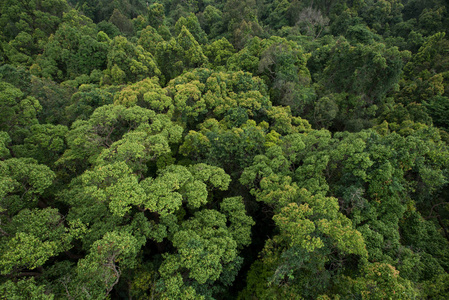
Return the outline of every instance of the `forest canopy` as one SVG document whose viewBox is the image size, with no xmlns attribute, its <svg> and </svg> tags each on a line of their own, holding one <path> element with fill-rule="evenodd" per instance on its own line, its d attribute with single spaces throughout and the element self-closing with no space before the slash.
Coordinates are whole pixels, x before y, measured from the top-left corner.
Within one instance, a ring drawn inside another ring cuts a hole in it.
<svg viewBox="0 0 449 300">
<path fill-rule="evenodd" d="M 444 299 L 449 299 L 449 14 L 448 0 L 220 0 L 214 1 L 144 0 L 1 0 L 0 5 L 0 275 L 0 299 Z"/>
</svg>

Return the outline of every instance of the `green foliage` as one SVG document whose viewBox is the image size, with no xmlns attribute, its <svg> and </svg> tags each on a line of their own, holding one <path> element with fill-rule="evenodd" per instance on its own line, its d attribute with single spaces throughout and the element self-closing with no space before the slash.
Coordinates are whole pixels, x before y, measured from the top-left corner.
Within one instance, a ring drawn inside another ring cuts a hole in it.
<svg viewBox="0 0 449 300">
<path fill-rule="evenodd" d="M 164 14 L 164 7 L 162 4 L 155 2 L 157 3 L 155 3 L 148 7 L 148 15 L 149 25 L 153 27 L 154 28 L 159 28 L 164 22 L 165 15 Z"/>
<path fill-rule="evenodd" d="M 8 148 L 8 144 L 12 141 L 11 140 L 7 132 L 1 131 L 0 134 L 0 158 L 2 159 L 7 158 L 10 154 L 10 152 Z"/>
<path fill-rule="evenodd" d="M 183 24 L 180 32 L 176 40 L 180 48 L 180 54 L 184 63 L 185 67 L 190 68 L 200 67 L 207 63 L 207 57 L 203 54 L 202 49 L 194 37 L 186 27 Z"/>
<path fill-rule="evenodd" d="M 315 80 L 321 85 L 318 89 L 329 91 L 320 95 L 331 98 L 338 107 L 339 112 L 334 119 L 334 129 L 356 131 L 372 126 L 369 120 L 376 116 L 380 105 L 384 102 L 387 94 L 398 89 L 399 79 L 404 62 L 409 58 L 410 53 L 406 51 L 399 51 L 396 47 L 388 48 L 384 44 L 375 42 L 368 45 L 359 43 L 352 45 L 344 39 L 333 40 L 331 45 L 326 45 L 315 50 L 309 60 L 311 71 L 316 74 Z"/>
<path fill-rule="evenodd" d="M 164 78 L 168 81 L 182 74 L 184 65 L 181 59 L 180 54 L 181 50 L 177 42 L 174 38 L 170 38 L 168 41 L 164 41 L 157 44 L 156 52 L 156 56 L 158 65 L 163 66 L 162 70 Z"/>
<path fill-rule="evenodd" d="M 264 298 L 269 295 L 290 294 L 288 286 L 292 286 L 294 293 L 301 297 L 311 297 L 316 298 L 320 293 L 324 293 L 332 285 L 330 276 L 333 271 L 325 270 L 325 264 L 329 263 L 336 259 L 332 253 L 338 253 L 340 257 L 352 254 L 358 255 L 363 258 L 367 256 L 367 250 L 361 233 L 352 228 L 351 221 L 338 212 L 338 204 L 336 198 L 326 198 L 320 195 L 312 195 L 304 189 L 298 189 L 293 185 L 295 195 L 290 199 L 296 202 L 286 203 L 281 202 L 274 204 L 278 207 L 282 207 L 273 218 L 280 232 L 266 243 L 261 261 L 265 267 L 263 271 L 267 276 L 261 281 L 252 285 L 248 285 L 248 289 L 245 293 L 255 294 Z M 247 279 L 251 281 L 255 273 L 250 272 Z M 337 268 L 345 269 L 344 265 L 340 264 Z M 320 287 L 315 281 L 320 278 Z M 262 286 L 266 290 L 261 290 Z"/>
<path fill-rule="evenodd" d="M 449 299 L 449 211 L 447 186 L 449 170 L 448 74 L 447 5 L 443 0 L 327 0 L 225 1 L 61 0 L 29 1 L 5 0 L 0 2 L 0 263 L 0 298 L 14 299 L 342 299 Z"/>
<path fill-rule="evenodd" d="M 449 107 L 449 99 L 448 97 L 440 96 L 435 96 L 428 101 L 430 102 L 424 102 L 424 104 L 427 109 L 429 114 L 432 118 L 433 121 L 436 126 L 449 130 L 449 124 L 447 119 Z"/>
<path fill-rule="evenodd" d="M 394 48 L 386 48 L 384 44 L 379 43 L 371 45 L 359 45 L 351 46 L 347 41 L 341 40 L 331 51 L 332 55 L 323 74 L 326 79 L 325 84 L 330 85 L 338 92 L 348 92 L 363 96 L 366 100 L 375 103 L 376 99 L 382 99 L 389 90 L 393 88 L 398 81 L 403 62 L 407 58 L 408 52 L 401 52 Z M 383 74 L 382 78 L 376 77 L 379 72 Z"/>
<path fill-rule="evenodd" d="M 389 27 L 393 26 L 402 19 L 401 13 L 404 7 L 401 1 L 393 0 L 385 0 L 381 1 L 365 1 L 364 5 L 359 8 L 360 15 L 371 29 L 377 33 L 381 33 L 382 34 L 388 32 Z"/>
<path fill-rule="evenodd" d="M 9 64 L 5 64 L 0 67 L 0 76 L 1 80 L 11 84 L 19 88 L 27 94 L 30 90 L 31 86 L 30 82 L 31 80 L 31 76 L 28 70 L 23 67 L 15 67 Z"/>
<path fill-rule="evenodd" d="M 208 58 L 212 66 L 211 68 L 216 69 L 220 66 L 226 66 L 228 59 L 235 53 L 235 49 L 229 42 L 226 38 L 222 38 L 222 39 L 215 41 L 209 45 L 206 45 L 205 50 L 204 48 L 204 53 Z"/>
<path fill-rule="evenodd" d="M 108 20 L 116 9 L 127 18 L 131 19 L 143 14 L 146 12 L 147 3 L 141 0 L 125 0 L 117 1 L 95 0 L 69 0 L 74 7 L 82 12 L 91 19 L 98 23 L 104 20 Z"/>
<path fill-rule="evenodd" d="M 12 148 L 15 154 L 16 155 L 22 157 L 30 157 L 36 159 L 39 163 L 51 166 L 59 157 L 64 151 L 66 147 L 64 138 L 68 131 L 67 126 L 46 124 L 44 125 L 38 124 L 31 126 L 29 136 L 24 139 L 24 144 L 15 146 Z"/>
<path fill-rule="evenodd" d="M 175 25 L 175 30 L 173 34 L 178 35 L 182 32 L 182 28 L 185 26 L 188 31 L 192 34 L 195 39 L 199 44 L 203 44 L 207 43 L 207 36 L 206 34 L 202 29 L 197 18 L 194 14 L 191 13 L 187 18 L 182 17 L 178 19 L 178 20 Z"/>
<path fill-rule="evenodd" d="M 38 100 L 31 96 L 26 97 L 21 90 L 6 82 L 0 81 L 0 130 L 4 131 L 9 133 L 11 138 L 16 142 L 22 139 L 31 125 L 39 123 L 36 118 L 38 113 L 42 108 Z"/>
<path fill-rule="evenodd" d="M 239 248 L 243 246 L 247 246 L 251 243 L 250 228 L 255 224 L 252 218 L 245 214 L 245 207 L 241 197 L 233 197 L 224 199 L 220 206 L 221 206 L 221 211 L 226 215 L 228 219 L 231 224 L 229 228 L 230 231 Z"/>
<path fill-rule="evenodd" d="M 92 21 L 74 10 L 63 15 L 62 22 L 54 34 L 48 41 L 45 46 L 43 54 L 36 59 L 36 63 L 31 68 L 32 74 L 59 81 L 74 79 L 83 74 L 89 74 L 96 69 L 103 69 L 106 65 L 106 57 L 108 50 L 108 42 L 100 40 L 94 25 Z"/>
<path fill-rule="evenodd" d="M 172 99 L 168 96 L 166 91 L 160 87 L 157 76 L 152 78 L 148 78 L 131 85 L 129 85 L 122 90 L 115 96 L 114 103 L 117 105 L 123 105 L 127 107 L 131 107 L 136 105 L 153 110 L 159 113 L 164 113 L 170 116 L 173 112 L 174 107 L 173 106 Z"/>
<path fill-rule="evenodd" d="M 237 255 L 237 249 L 238 245 L 232 233 L 236 229 L 232 229 L 233 223 L 233 219 L 231 219 L 231 228 L 226 227 L 226 216 L 216 211 L 207 209 L 196 212 L 193 217 L 184 222 L 178 232 L 173 235 L 172 241 L 174 246 L 177 250 L 175 254 L 165 255 L 165 260 L 159 271 L 164 283 L 169 282 L 175 278 L 179 278 L 178 283 L 169 289 L 178 290 L 177 295 L 185 288 L 180 282 L 180 276 L 175 274 L 183 270 L 188 270 L 188 277 L 201 285 L 205 285 L 220 278 L 220 281 L 227 282 L 225 277 L 232 275 L 227 273 L 231 272 L 235 274 L 232 270 L 236 268 L 240 268 L 239 263 L 240 259 Z M 244 215 L 240 216 L 247 220 L 246 224 L 240 229 L 244 236 L 249 236 L 252 219 Z M 238 205 L 238 199 L 229 198 L 224 200 L 224 209 L 233 202 Z M 165 290 L 169 290 L 168 286 L 167 284 Z"/>
<path fill-rule="evenodd" d="M 115 8 L 112 13 L 108 21 L 119 29 L 121 33 L 128 35 L 132 34 L 133 30 L 133 23 L 124 15 L 117 9 Z"/>
<path fill-rule="evenodd" d="M 0 161 L 1 190 L 0 189 L 1 200 L 0 204 L 2 210 L 6 210 L 9 216 L 17 214 L 21 209 L 28 208 L 34 208 L 39 199 L 39 195 L 43 194 L 45 190 L 51 185 L 55 175 L 47 166 L 37 164 L 35 160 L 30 158 L 11 158 L 9 159 Z"/>
<path fill-rule="evenodd" d="M 8 239 L 3 238 L 2 253 L 0 260 L 0 268 L 3 275 L 9 274 L 11 275 L 22 270 L 27 269 L 32 270 L 42 265 L 51 257 L 71 248 L 70 241 L 85 230 L 81 227 L 77 227 L 74 223 L 70 231 L 64 227 L 62 217 L 56 209 L 33 210 L 31 211 L 25 209 L 15 216 L 10 223 L 5 226 L 5 230 L 8 234 Z"/>
<path fill-rule="evenodd" d="M 36 285 L 34 278 L 29 279 L 25 279 L 15 282 L 10 280 L 0 285 L 0 291 L 4 297 L 7 297 L 7 299 L 18 300 L 26 298 L 40 300 L 50 300 L 54 299 L 54 295 L 49 293 L 45 290 L 45 286 Z"/>
<path fill-rule="evenodd" d="M 78 279 L 82 285 L 82 289 L 98 297 L 105 297 L 110 293 L 112 289 L 119 281 L 122 271 L 119 266 L 123 266 L 129 268 L 133 267 L 133 260 L 138 250 L 142 245 L 130 233 L 124 232 L 115 232 L 106 233 L 103 238 L 95 242 L 92 246 L 87 256 L 78 262 L 77 271 Z"/>
<path fill-rule="evenodd" d="M 323 251 L 328 248 L 323 240 L 323 233 L 328 236 L 333 246 L 344 253 L 357 253 L 375 261 L 388 261 L 393 265 L 401 244 L 409 245 L 391 228 L 398 228 L 405 213 L 414 202 L 408 202 L 400 199 L 414 199 L 419 203 L 419 196 L 408 176 L 411 169 L 416 176 L 421 176 L 422 188 L 427 191 L 421 196 L 437 193 L 439 187 L 445 186 L 445 180 L 433 166 L 432 151 L 447 155 L 444 145 L 438 142 L 438 138 L 422 147 L 424 130 L 412 132 L 406 138 L 395 134 L 389 134 L 382 138 L 367 132 L 356 134 L 337 134 L 332 141 L 329 134 L 313 132 L 307 136 L 293 135 L 288 142 L 268 149 L 266 156 L 256 156 L 253 165 L 243 171 L 240 181 L 251 188 L 251 192 L 257 199 L 270 205 L 276 214 L 273 218 L 281 235 L 273 238 L 275 243 L 266 245 L 267 256 L 263 258 L 264 265 L 275 259 L 277 267 L 274 279 L 279 273 L 292 279 L 294 275 L 293 266 L 289 260 L 290 268 L 279 266 L 279 259 L 289 257 L 300 247 L 305 251 Z M 319 201 L 323 192 L 329 191 L 333 194 L 342 198 L 324 201 L 328 208 L 321 206 L 317 211 L 313 205 L 321 205 Z M 303 193 L 304 202 L 292 203 L 298 199 L 299 187 L 305 187 L 319 194 L 310 197 Z M 330 213 L 339 209 L 347 216 L 331 214 L 313 223 L 310 219 L 324 212 Z M 286 244 L 286 254 L 278 254 L 281 241 Z M 402 143 L 408 149 L 404 154 L 396 153 Z M 441 259 L 436 265 L 445 266 L 445 259 Z M 447 254 L 435 254 L 433 258 L 442 257 Z M 356 244 L 345 244 L 340 241 L 352 241 Z M 446 164 L 446 159 L 442 158 L 440 167 Z M 425 259 L 418 254 L 413 252 L 417 259 Z M 354 227 L 358 230 L 354 233 L 347 229 Z M 346 234 L 353 235 L 339 241 Z M 405 271 L 402 263 L 397 266 Z M 316 230 L 323 232 L 314 236 Z M 291 163 L 298 167 L 292 170 Z M 431 249 L 442 249 L 435 245 Z M 432 181 L 425 180 L 431 175 Z M 426 280 L 424 276 L 418 280 Z M 290 149 L 294 144 L 297 148 Z M 311 264 L 318 263 L 310 260 Z M 304 157 L 301 153 L 308 153 Z"/>
<path fill-rule="evenodd" d="M 179 33 L 175 39 L 172 38 L 168 41 L 159 43 L 157 46 L 156 53 L 157 61 L 160 66 L 164 66 L 163 73 L 167 81 L 168 81 L 181 74 L 184 69 L 188 69 L 202 67 L 206 66 L 208 60 L 198 42 L 186 27 L 177 22 Z"/>
<path fill-rule="evenodd" d="M 31 89 L 30 93 L 37 99 L 42 107 L 37 116 L 40 123 L 41 124 L 49 123 L 55 125 L 63 125 L 68 126 L 73 121 L 66 112 L 64 108 L 69 105 L 70 101 L 75 90 L 74 88 L 68 85 L 61 85 L 48 79 L 40 78 L 33 76 L 31 78 Z"/>
<path fill-rule="evenodd" d="M 148 26 L 140 32 L 138 43 L 140 45 L 144 48 L 145 51 L 149 52 L 154 55 L 156 55 L 157 45 L 162 42 L 163 42 L 163 38 L 162 38 L 154 27 Z"/>
<path fill-rule="evenodd" d="M 268 40 L 263 42 L 265 45 L 261 54 L 258 69 L 258 73 L 265 78 L 268 86 L 271 88 L 271 98 L 274 103 L 289 106 L 295 111 L 300 109 L 305 106 L 304 96 L 305 92 L 304 89 L 310 81 L 310 74 L 306 66 L 308 57 L 298 45 L 292 42 L 282 39 L 272 37 Z"/>
<path fill-rule="evenodd" d="M 0 21 L 0 26 L 2 29 L 2 36 L 1 43 L 4 53 L 5 59 L 15 65 L 30 65 L 32 61 L 32 57 L 40 52 L 42 45 L 56 29 L 60 23 L 64 12 L 68 9 L 68 5 L 66 1 L 62 0 L 51 0 L 28 3 L 11 0 L 3 1 L 0 7 L 1 12 Z"/>
<path fill-rule="evenodd" d="M 264 143 L 266 134 L 264 124 L 257 125 L 254 121 L 249 120 L 244 124 L 239 127 L 230 129 L 220 125 L 216 119 L 209 119 L 200 132 L 190 131 L 179 151 L 185 155 L 193 156 L 212 164 L 217 165 L 219 162 L 224 163 L 225 168 L 229 173 L 233 170 L 239 169 L 239 166 L 244 166 L 249 164 L 253 155 L 260 153 L 264 150 Z"/>
<path fill-rule="evenodd" d="M 418 293 L 411 287 L 410 282 L 401 278 L 398 271 L 391 265 L 383 263 L 375 263 L 364 266 L 364 276 L 360 276 L 355 280 L 349 277 L 343 276 L 343 282 L 345 286 L 345 290 L 340 290 L 343 297 L 351 298 L 356 297 L 362 297 L 362 299 L 383 299 L 387 298 L 392 299 L 415 299 Z"/>
<path fill-rule="evenodd" d="M 204 12 L 199 16 L 203 17 L 199 20 L 203 20 L 202 25 L 206 33 L 212 38 L 216 36 L 222 31 L 223 23 L 223 14 L 221 10 L 216 7 L 211 5 L 207 5 L 207 6 L 204 10 Z"/>
<path fill-rule="evenodd" d="M 429 101 L 434 97 L 443 96 L 447 96 L 447 79 L 446 70 L 449 62 L 443 53 L 447 51 L 449 45 L 444 32 L 439 32 L 428 38 L 426 42 L 420 47 L 418 53 L 412 57 L 411 61 L 404 67 L 405 74 L 404 79 L 401 83 L 402 88 L 398 96 L 400 102 L 404 103 Z"/>
<path fill-rule="evenodd" d="M 194 117 L 199 121 L 203 120 L 204 116 L 212 117 L 214 116 L 218 119 L 223 119 L 226 115 L 230 114 L 232 109 L 237 109 L 245 111 L 247 115 L 256 117 L 266 111 L 271 105 L 267 97 L 263 82 L 260 78 L 252 77 L 251 74 L 242 72 L 232 72 L 228 73 L 220 72 L 216 72 L 206 69 L 199 69 L 187 73 L 168 83 L 167 90 L 170 96 L 172 95 L 175 108 L 178 112 L 177 116 L 184 122 L 190 125 L 188 117 Z M 231 115 L 227 119 L 232 120 Z"/>
<path fill-rule="evenodd" d="M 98 85 L 92 84 L 82 84 L 77 90 L 71 97 L 69 104 L 66 108 L 66 113 L 67 117 L 71 123 L 78 119 L 87 120 L 91 116 L 95 109 L 104 105 L 108 105 L 113 103 L 114 95 L 120 88 L 114 86 L 108 87 L 98 87 Z"/>
<path fill-rule="evenodd" d="M 146 51 L 140 46 L 136 46 L 128 41 L 125 37 L 119 36 L 113 39 L 109 48 L 107 56 L 107 68 L 104 72 L 104 76 L 102 80 L 102 84 L 121 84 L 123 83 L 140 81 L 146 77 L 156 76 L 160 76 L 161 73 L 153 58 L 152 54 Z"/>
<path fill-rule="evenodd" d="M 92 163 L 104 164 L 125 159 L 130 167 L 137 172 L 146 172 L 146 162 L 156 159 L 160 156 L 171 151 L 169 144 L 178 142 L 181 136 L 182 130 L 180 126 L 173 124 L 167 116 L 157 114 L 153 111 L 137 106 L 126 108 L 121 105 L 105 105 L 95 110 L 89 120 L 79 120 L 74 123 L 71 130 L 67 135 L 68 148 L 57 164 L 63 164 L 72 161 L 81 163 L 81 169 L 87 162 Z"/>
</svg>

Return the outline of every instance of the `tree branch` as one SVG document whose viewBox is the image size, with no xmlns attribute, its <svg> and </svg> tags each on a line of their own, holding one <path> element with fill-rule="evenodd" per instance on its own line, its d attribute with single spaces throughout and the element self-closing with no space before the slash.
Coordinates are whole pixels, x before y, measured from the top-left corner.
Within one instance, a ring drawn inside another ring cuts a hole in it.
<svg viewBox="0 0 449 300">
<path fill-rule="evenodd" d="M 439 217 L 437 216 L 432 216 L 432 215 L 434 208 L 435 208 L 443 204 L 449 204 L 449 202 L 443 202 L 436 204 L 433 206 L 432 207 L 430 211 L 429 216 L 425 218 L 426 220 L 432 217 Z"/>
</svg>

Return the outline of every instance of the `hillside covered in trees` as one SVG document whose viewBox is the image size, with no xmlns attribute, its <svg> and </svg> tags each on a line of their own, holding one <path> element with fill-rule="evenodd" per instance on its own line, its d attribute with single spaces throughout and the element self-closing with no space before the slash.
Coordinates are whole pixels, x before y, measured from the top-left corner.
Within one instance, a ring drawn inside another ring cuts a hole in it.
<svg viewBox="0 0 449 300">
<path fill-rule="evenodd" d="M 0 0 L 0 299 L 449 299 L 449 1 L 442 0 L 93 0 Z"/>
</svg>

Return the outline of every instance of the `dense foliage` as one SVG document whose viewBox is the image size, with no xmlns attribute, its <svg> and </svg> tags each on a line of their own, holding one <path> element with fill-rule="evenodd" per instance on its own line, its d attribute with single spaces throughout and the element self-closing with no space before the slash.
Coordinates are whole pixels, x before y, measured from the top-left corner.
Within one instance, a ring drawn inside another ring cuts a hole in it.
<svg viewBox="0 0 449 300">
<path fill-rule="evenodd" d="M 219 0 L 215 1 L 141 0 L 1 0 L 0 5 L 0 275 L 0 298 L 9 299 L 449 299 L 449 64 L 449 14 L 448 0 Z"/>
</svg>

